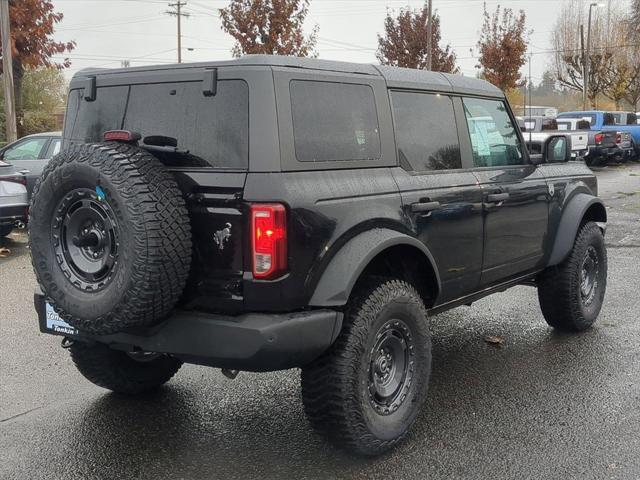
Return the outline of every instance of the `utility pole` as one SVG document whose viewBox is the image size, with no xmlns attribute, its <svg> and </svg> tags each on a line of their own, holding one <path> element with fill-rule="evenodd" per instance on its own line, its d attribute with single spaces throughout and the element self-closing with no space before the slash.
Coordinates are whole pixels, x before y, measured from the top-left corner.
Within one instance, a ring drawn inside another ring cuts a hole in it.
<svg viewBox="0 0 640 480">
<path fill-rule="evenodd" d="M 178 59 L 178 63 L 182 63 L 182 51 L 181 28 L 181 19 L 184 15 L 185 18 L 191 16 L 187 13 L 182 12 L 181 8 L 186 5 L 186 1 L 177 0 L 176 3 L 170 3 L 169 7 L 175 8 L 175 10 L 167 11 L 166 13 L 172 16 L 176 16 L 177 20 L 177 43 Z"/>
<path fill-rule="evenodd" d="M 14 89 L 12 61 L 12 55 L 10 31 L 10 26 L 9 5 L 8 0 L 0 0 L 0 17 L 2 41 L 3 70 L 5 102 L 5 118 L 6 138 L 9 143 L 17 140 L 17 127 L 16 123 Z"/>
<path fill-rule="evenodd" d="M 427 48 L 428 52 L 427 59 L 427 70 L 432 70 L 432 47 L 433 49 L 432 42 L 432 0 L 428 0 L 428 13 L 427 36 Z"/>
<path fill-rule="evenodd" d="M 588 22 L 587 37 L 586 56 L 584 66 L 585 64 L 584 85 L 584 95 L 586 96 L 588 93 L 589 80 L 590 72 L 590 57 L 591 31 L 592 9 L 594 7 L 600 7 L 605 5 L 601 3 L 592 3 L 589 5 Z M 583 109 L 587 109 L 583 107 Z"/>
<path fill-rule="evenodd" d="M 582 109 L 584 112 L 587 108 L 587 73 L 586 62 L 587 62 L 585 53 L 584 36 L 584 30 L 583 25 L 580 25 L 580 42 L 581 46 L 582 68 L 583 81 L 582 102 Z"/>
</svg>

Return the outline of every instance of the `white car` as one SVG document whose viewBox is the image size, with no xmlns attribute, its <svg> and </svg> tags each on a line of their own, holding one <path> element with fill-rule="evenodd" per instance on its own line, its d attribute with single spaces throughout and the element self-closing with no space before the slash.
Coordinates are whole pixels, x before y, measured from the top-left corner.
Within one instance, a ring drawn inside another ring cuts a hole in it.
<svg viewBox="0 0 640 480">
<path fill-rule="evenodd" d="M 26 222 L 29 204 L 26 183 L 26 179 L 24 175 L 17 173 L 13 165 L 0 161 L 0 238 L 7 236 L 15 226 Z"/>
</svg>

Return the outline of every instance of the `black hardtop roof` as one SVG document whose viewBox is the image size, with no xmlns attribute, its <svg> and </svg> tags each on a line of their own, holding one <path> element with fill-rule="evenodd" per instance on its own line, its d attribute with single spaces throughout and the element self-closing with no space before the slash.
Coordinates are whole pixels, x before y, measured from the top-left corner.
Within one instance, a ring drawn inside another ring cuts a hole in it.
<svg viewBox="0 0 640 480">
<path fill-rule="evenodd" d="M 91 76 L 116 75 L 125 76 L 129 73 L 146 72 L 158 72 L 181 69 L 210 68 L 238 66 L 250 66 L 283 67 L 357 74 L 383 77 L 391 88 L 407 88 L 422 89 L 452 93 L 473 94 L 491 97 L 504 98 L 502 91 L 488 82 L 479 79 L 452 74 L 386 66 L 286 56 L 270 55 L 246 55 L 236 59 L 218 61 L 147 66 L 130 68 L 108 69 L 89 68 L 81 70 L 74 75 L 74 81 Z"/>
</svg>

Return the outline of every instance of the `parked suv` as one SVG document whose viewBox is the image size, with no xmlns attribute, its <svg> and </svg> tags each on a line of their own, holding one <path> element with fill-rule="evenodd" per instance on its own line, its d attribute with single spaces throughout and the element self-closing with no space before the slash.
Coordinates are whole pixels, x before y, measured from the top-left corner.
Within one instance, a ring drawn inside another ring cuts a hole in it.
<svg viewBox="0 0 640 480">
<path fill-rule="evenodd" d="M 606 289 L 607 261 L 603 236 L 607 216 L 593 174 L 584 164 L 571 162 L 566 136 L 549 137 L 540 156 L 529 155 L 504 94 L 484 81 L 432 72 L 298 58 L 249 56 L 234 61 L 114 70 L 83 70 L 71 80 L 62 151 L 50 161 L 35 189 L 29 225 L 32 259 L 41 290 L 34 296 L 42 332 L 60 334 L 79 371 L 93 383 L 118 392 L 136 394 L 168 382 L 184 362 L 219 367 L 231 378 L 241 370 L 257 372 L 301 367 L 302 399 L 311 424 L 338 444 L 363 454 L 374 455 L 390 449 L 405 437 L 425 401 L 431 367 L 430 316 L 520 284 L 536 286 L 544 318 L 554 329 L 584 331 L 597 319 Z"/>
</svg>

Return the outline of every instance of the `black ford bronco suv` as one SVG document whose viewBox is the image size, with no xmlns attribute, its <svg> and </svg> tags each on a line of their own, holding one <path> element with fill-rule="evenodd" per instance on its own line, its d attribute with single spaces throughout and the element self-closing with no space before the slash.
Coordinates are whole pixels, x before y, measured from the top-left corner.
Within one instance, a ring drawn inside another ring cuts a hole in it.
<svg viewBox="0 0 640 480">
<path fill-rule="evenodd" d="M 461 76 L 388 67 L 270 56 L 249 56 L 225 62 L 78 72 L 70 83 L 62 152 L 52 159 L 35 189 L 29 221 L 32 260 L 40 287 L 35 296 L 41 331 L 61 335 L 79 371 L 93 383 L 120 393 L 136 394 L 168 382 L 184 362 L 219 367 L 230 378 L 239 372 L 301 368 L 302 400 L 311 424 L 338 444 L 363 454 L 379 454 L 403 440 L 426 397 L 431 365 L 429 316 L 520 284 L 536 286 L 544 318 L 554 329 L 584 331 L 597 319 L 605 295 L 607 260 L 603 235 L 607 216 L 592 172 L 583 164 L 570 161 L 571 148 L 565 135 L 549 137 L 539 155 L 529 155 L 504 94 L 486 82 Z"/>
</svg>

